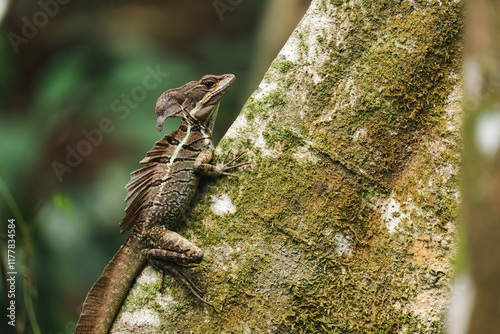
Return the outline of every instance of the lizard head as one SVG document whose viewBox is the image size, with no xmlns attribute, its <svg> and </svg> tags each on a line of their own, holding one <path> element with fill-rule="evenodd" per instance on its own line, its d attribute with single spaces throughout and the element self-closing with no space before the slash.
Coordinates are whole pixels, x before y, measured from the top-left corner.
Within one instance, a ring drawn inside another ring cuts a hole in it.
<svg viewBox="0 0 500 334">
<path fill-rule="evenodd" d="M 223 75 L 205 75 L 198 81 L 192 81 L 179 88 L 169 90 L 161 95 L 156 104 L 155 112 L 157 120 L 157 128 L 160 132 L 167 117 L 181 117 L 198 123 L 212 130 L 217 113 L 220 100 L 231 87 L 234 84 L 235 76 L 231 74 L 225 74 Z"/>
</svg>

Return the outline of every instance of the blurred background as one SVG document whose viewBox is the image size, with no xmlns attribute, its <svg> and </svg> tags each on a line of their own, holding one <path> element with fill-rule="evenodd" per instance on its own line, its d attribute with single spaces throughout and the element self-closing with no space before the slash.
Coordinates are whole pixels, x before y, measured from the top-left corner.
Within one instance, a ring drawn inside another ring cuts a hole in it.
<svg viewBox="0 0 500 334">
<path fill-rule="evenodd" d="M 155 129 L 154 104 L 162 92 L 209 74 L 234 73 L 238 80 L 223 100 L 214 133 L 215 144 L 222 137 L 309 5 L 309 0 L 266 0 L 120 1 L 20 0 L 16 1 L 0 0 L 0 226 L 2 285 L 0 333 L 72 333 L 85 295 L 127 236 L 119 234 L 119 225 L 124 213 L 125 184 L 148 150 L 165 134 L 178 128 L 179 120 L 168 120 L 162 134 Z M 7 273 L 12 271 L 7 260 L 8 219 L 15 219 L 16 327 L 10 327 L 4 314 L 8 301 L 6 283 Z"/>
</svg>

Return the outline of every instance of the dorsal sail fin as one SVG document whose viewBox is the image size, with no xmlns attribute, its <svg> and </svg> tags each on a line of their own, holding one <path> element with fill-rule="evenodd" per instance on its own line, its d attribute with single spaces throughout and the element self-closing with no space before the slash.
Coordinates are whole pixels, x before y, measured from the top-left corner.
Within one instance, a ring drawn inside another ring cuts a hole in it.
<svg viewBox="0 0 500 334">
<path fill-rule="evenodd" d="M 120 224 L 121 229 L 119 230 L 123 233 L 135 226 L 140 218 L 141 212 L 141 208 L 147 199 L 148 191 L 148 186 L 155 180 L 155 175 L 158 171 L 159 160 L 165 157 L 168 150 L 172 145 L 178 144 L 178 141 L 170 134 L 164 137 L 159 141 L 155 143 L 154 147 L 149 151 L 144 159 L 140 163 L 145 165 L 145 166 L 131 173 L 131 177 L 125 188 L 127 189 L 127 195 L 125 200 L 127 204 L 125 217 L 123 219 Z"/>
</svg>

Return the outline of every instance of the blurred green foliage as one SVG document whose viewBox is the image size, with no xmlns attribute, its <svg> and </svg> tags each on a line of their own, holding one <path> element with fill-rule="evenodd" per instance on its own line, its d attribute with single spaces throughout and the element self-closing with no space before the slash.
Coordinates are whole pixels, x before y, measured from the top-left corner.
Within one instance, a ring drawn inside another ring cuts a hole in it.
<svg viewBox="0 0 500 334">
<path fill-rule="evenodd" d="M 178 126 L 179 120 L 168 121 L 162 134 L 155 129 L 154 107 L 156 100 L 163 91 L 180 86 L 205 74 L 234 73 L 237 78 L 236 84 L 222 102 L 214 135 L 216 143 L 232 122 L 257 83 L 249 82 L 255 75 L 251 67 L 255 46 L 255 36 L 266 1 L 243 1 L 231 11 L 224 12 L 222 21 L 211 1 L 101 1 L 71 2 L 60 4 L 52 17 L 45 12 L 48 19 L 31 38 L 24 33 L 26 21 L 33 23 L 37 14 L 39 20 L 44 10 L 38 2 L 24 0 L 11 3 L 0 27 L 0 135 L 0 166 L 2 177 L 29 228 L 29 232 L 16 234 L 16 263 L 19 268 L 26 265 L 26 270 L 19 270 L 17 278 L 17 333 L 37 331 L 32 321 L 37 322 L 42 333 L 71 333 L 77 319 L 83 299 L 93 283 L 126 237 L 117 232 L 124 208 L 125 186 L 131 172 L 139 167 L 138 163 L 158 139 Z M 6 221 L 14 215 L 4 199 L 0 198 L 1 241 L 4 247 Z M 32 320 L 25 310 L 31 301 L 22 297 L 23 290 L 31 296 L 37 320 Z M 6 333 L 12 330 L 3 319 L 0 323 L 0 332 Z M 13 34 L 22 38 L 26 43 L 12 44 Z M 165 74 L 154 76 L 156 69 Z M 49 0 L 43 3 L 57 3 Z"/>
</svg>

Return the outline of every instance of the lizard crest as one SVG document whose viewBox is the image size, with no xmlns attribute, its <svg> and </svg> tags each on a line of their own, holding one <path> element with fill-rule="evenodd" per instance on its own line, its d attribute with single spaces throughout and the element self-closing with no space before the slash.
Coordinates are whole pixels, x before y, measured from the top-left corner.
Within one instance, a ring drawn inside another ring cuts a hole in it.
<svg viewBox="0 0 500 334">
<path fill-rule="evenodd" d="M 157 120 L 157 128 L 160 132 L 167 117 L 181 117 L 199 122 L 212 131 L 217 113 L 220 100 L 231 87 L 235 80 L 235 76 L 231 74 L 219 75 L 221 76 L 211 75 L 206 75 L 198 81 L 192 81 L 179 88 L 168 90 L 160 96 L 156 104 L 155 112 Z"/>
</svg>

